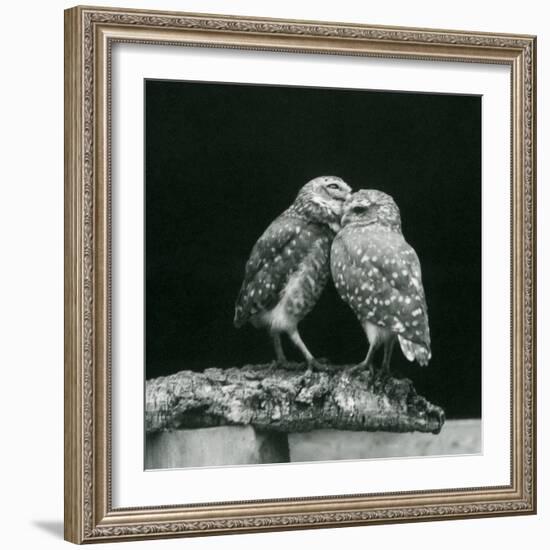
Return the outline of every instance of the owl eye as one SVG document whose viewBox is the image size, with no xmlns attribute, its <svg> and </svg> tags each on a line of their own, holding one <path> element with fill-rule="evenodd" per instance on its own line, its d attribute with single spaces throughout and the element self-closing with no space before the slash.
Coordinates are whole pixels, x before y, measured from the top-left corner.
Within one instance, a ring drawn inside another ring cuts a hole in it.
<svg viewBox="0 0 550 550">
<path fill-rule="evenodd" d="M 352 212 L 355 214 L 363 214 L 367 211 L 367 207 L 361 206 L 357 206 L 352 209 Z"/>
<path fill-rule="evenodd" d="M 335 189 L 335 190 L 339 189 L 339 185 L 335 183 L 330 183 L 332 184 L 327 185 L 327 188 L 331 189 Z"/>
</svg>

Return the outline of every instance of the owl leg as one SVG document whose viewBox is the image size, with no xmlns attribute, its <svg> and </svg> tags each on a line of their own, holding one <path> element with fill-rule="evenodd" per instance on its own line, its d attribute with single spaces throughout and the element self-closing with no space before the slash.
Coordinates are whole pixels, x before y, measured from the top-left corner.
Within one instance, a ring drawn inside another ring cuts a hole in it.
<svg viewBox="0 0 550 550">
<path fill-rule="evenodd" d="M 288 333 L 290 339 L 303 354 L 308 366 L 307 373 L 311 373 L 313 370 L 318 371 L 324 371 L 328 370 L 326 366 L 314 358 L 302 340 L 296 328 L 294 331 Z"/>
<path fill-rule="evenodd" d="M 390 372 L 390 364 L 392 353 L 396 338 L 397 337 L 393 336 L 384 342 L 384 353 L 381 372 L 382 376 L 389 376 Z"/>
<path fill-rule="evenodd" d="M 310 373 L 314 370 L 324 370 L 324 366 L 315 359 L 306 346 L 302 340 L 297 329 L 293 331 L 288 333 L 291 340 L 301 352 L 306 360 L 308 366 L 307 373 Z"/>
<path fill-rule="evenodd" d="M 288 333 L 289 337 L 294 344 L 301 352 L 309 365 L 314 361 L 313 355 L 312 355 L 302 340 L 297 329 L 293 331 Z"/>
<path fill-rule="evenodd" d="M 288 362 L 287 361 L 282 345 L 280 332 L 272 332 L 271 335 L 275 351 L 277 364 L 284 365 Z"/>
<path fill-rule="evenodd" d="M 348 369 L 348 372 L 353 373 L 359 370 L 367 369 L 372 376 L 374 372 L 372 361 L 373 361 L 373 357 L 376 351 L 379 347 L 381 343 L 377 340 L 370 343 L 369 349 L 366 356 L 364 360 L 358 364 Z"/>
</svg>

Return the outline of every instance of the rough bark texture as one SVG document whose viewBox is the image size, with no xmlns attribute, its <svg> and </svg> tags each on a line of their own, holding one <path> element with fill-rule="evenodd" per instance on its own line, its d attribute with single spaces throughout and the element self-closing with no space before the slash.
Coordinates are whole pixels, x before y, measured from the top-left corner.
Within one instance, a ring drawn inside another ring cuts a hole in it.
<svg viewBox="0 0 550 550">
<path fill-rule="evenodd" d="M 146 381 L 145 425 L 148 434 L 166 430 L 188 428 L 200 428 L 227 425 L 250 425 L 259 430 L 273 430 L 283 432 L 301 432 L 325 428 L 348 430 L 404 432 L 416 431 L 438 433 L 444 422 L 444 411 L 417 394 L 410 380 L 391 378 L 372 381 L 366 372 L 351 374 L 342 367 L 327 366 L 327 371 L 306 374 L 304 365 L 296 364 L 288 369 L 271 369 L 269 365 L 248 365 L 241 368 L 210 368 L 202 372 L 185 371 Z"/>
</svg>

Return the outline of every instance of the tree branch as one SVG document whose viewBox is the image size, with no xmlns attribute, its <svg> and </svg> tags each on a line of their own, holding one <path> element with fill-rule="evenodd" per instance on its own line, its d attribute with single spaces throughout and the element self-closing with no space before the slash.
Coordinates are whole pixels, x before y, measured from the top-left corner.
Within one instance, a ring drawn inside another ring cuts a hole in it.
<svg viewBox="0 0 550 550">
<path fill-rule="evenodd" d="M 304 364 L 294 364 L 288 369 L 269 370 L 269 365 L 248 365 L 241 368 L 210 368 L 202 372 L 185 371 L 147 381 L 146 388 L 145 423 L 147 433 L 183 428 L 198 428 L 226 425 L 251 425 L 258 430 L 271 430 L 283 432 L 299 432 L 328 428 L 344 430 L 406 432 L 415 431 L 439 433 L 444 422 L 444 411 L 417 394 L 410 380 L 391 378 L 371 382 L 366 373 L 348 374 L 342 366 L 327 366 L 327 372 L 305 374 Z"/>
</svg>

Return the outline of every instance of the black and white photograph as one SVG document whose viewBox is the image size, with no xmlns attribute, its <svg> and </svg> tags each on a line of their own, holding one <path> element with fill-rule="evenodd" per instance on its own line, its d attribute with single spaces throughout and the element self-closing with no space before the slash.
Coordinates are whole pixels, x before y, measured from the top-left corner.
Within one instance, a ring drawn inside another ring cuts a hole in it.
<svg viewBox="0 0 550 550">
<path fill-rule="evenodd" d="M 481 96 L 470 95 L 146 79 L 145 85 L 145 316 L 145 469 L 159 469 L 476 454 L 481 452 L 482 307 L 481 296 Z"/>
<path fill-rule="evenodd" d="M 63 408 L 64 460 L 53 465 L 64 472 L 64 539 L 77 544 L 256 534 L 325 529 L 322 546 L 339 545 L 335 527 L 371 527 L 369 545 L 387 545 L 395 528 L 405 544 L 479 545 L 484 522 L 526 522 L 537 513 L 538 416 L 537 264 L 537 159 L 537 28 L 521 23 L 520 11 L 499 29 L 502 12 L 455 10 L 439 21 L 432 17 L 440 7 L 423 11 L 404 2 L 400 10 L 351 3 L 355 16 L 338 3 L 286 8 L 279 3 L 271 9 L 252 2 L 249 10 L 130 7 L 73 6 L 64 11 L 64 102 L 64 331 Z M 529 527 L 500 537 L 519 548 Z M 19 411 L 27 385 L 8 384 Z M 20 278 L 40 279 L 42 263 L 19 273 Z M 445 524 L 457 520 L 478 519 L 454 533 Z M 34 451 L 9 455 L 34 458 L 39 447 L 35 437 L 27 438 Z M 42 437 L 50 439 L 50 423 L 43 423 Z M 470 544 L 460 533 L 471 529 Z"/>
<path fill-rule="evenodd" d="M 513 4 L 465 0 L 455 6 L 433 0 L 379 2 L 280 0 L 102 0 L 94 5 L 34 0 L 3 4 L 2 171 L 2 387 L 2 547 L 8 549 L 67 550 L 69 544 L 102 548 L 219 550 L 351 549 L 460 550 L 466 549 L 539 550 L 550 540 L 550 491 L 545 490 L 544 457 L 550 455 L 549 379 L 544 366 L 550 359 L 550 222 L 550 174 L 544 144 L 550 144 L 550 111 L 541 100 L 550 88 L 550 32 L 545 3 L 528 0 Z"/>
</svg>

